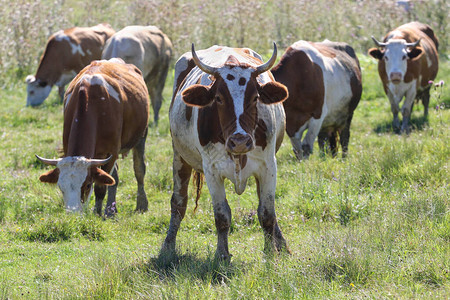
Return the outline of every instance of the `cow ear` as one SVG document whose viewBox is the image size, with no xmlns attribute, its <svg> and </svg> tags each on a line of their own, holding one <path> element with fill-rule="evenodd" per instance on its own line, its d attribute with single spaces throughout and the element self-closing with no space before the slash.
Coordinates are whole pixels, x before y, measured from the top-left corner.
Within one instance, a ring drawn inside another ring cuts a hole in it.
<svg viewBox="0 0 450 300">
<path fill-rule="evenodd" d="M 372 48 L 368 50 L 368 54 L 374 58 L 380 60 L 382 59 L 383 55 L 384 55 L 382 51 L 377 48 Z"/>
<path fill-rule="evenodd" d="M 95 183 L 101 185 L 108 185 L 106 186 L 114 185 L 115 183 L 115 181 L 113 177 L 108 174 L 108 173 L 97 167 L 94 167 L 92 171 L 92 176 L 93 178 Z"/>
<path fill-rule="evenodd" d="M 48 183 L 57 183 L 58 181 L 60 171 L 59 168 L 54 168 L 56 169 L 51 170 L 40 175 L 39 179 L 41 182 Z"/>
<path fill-rule="evenodd" d="M 411 59 L 415 58 L 419 58 L 422 54 L 423 53 L 423 49 L 420 47 L 416 47 L 412 49 L 408 52 L 408 57 Z"/>
<path fill-rule="evenodd" d="M 198 84 L 195 84 L 184 90 L 181 95 L 182 96 L 182 100 L 189 106 L 203 107 L 208 105 L 212 102 L 213 98 L 213 96 L 211 92 L 211 87 Z"/>
<path fill-rule="evenodd" d="M 258 88 L 259 96 L 260 101 L 265 104 L 274 104 L 282 102 L 287 99 L 288 95 L 288 91 L 287 89 L 283 84 L 276 82 L 272 81 L 274 82 L 269 82 L 263 85 Z"/>
</svg>

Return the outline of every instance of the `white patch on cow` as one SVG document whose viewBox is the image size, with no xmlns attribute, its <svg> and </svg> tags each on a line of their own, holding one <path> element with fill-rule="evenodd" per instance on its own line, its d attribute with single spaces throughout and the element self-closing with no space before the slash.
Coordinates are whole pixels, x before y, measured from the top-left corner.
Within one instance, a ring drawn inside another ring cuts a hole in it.
<svg viewBox="0 0 450 300">
<path fill-rule="evenodd" d="M 101 74 L 96 74 L 92 75 L 88 74 L 84 74 L 79 80 L 77 84 L 81 83 L 83 81 L 87 81 L 91 86 L 95 85 L 99 85 L 104 87 L 107 91 L 110 97 L 114 98 L 116 101 L 120 103 L 121 101 L 119 93 L 115 90 L 113 86 L 109 84 Z"/>
<path fill-rule="evenodd" d="M 82 211 L 84 205 L 81 201 L 81 188 L 88 174 L 88 169 L 90 166 L 89 160 L 84 157 L 74 156 L 72 157 L 66 157 L 61 160 L 57 163 L 57 167 L 60 171 L 58 182 L 57 181 L 58 186 L 62 192 L 65 206 L 65 210 L 73 212 L 78 212 Z"/>
<path fill-rule="evenodd" d="M 62 73 L 60 77 L 56 83 L 55 81 L 55 85 L 59 87 L 62 87 L 69 83 L 70 83 L 71 80 L 74 79 L 77 74 L 75 71 L 71 70 L 72 71 L 69 71 Z"/>
<path fill-rule="evenodd" d="M 219 73 L 226 83 L 234 104 L 234 109 L 236 117 L 236 130 L 234 134 L 240 133 L 245 135 L 247 134 L 241 126 L 239 122 L 239 118 L 244 112 L 244 103 L 245 91 L 254 69 L 248 68 L 234 67 L 230 69 L 228 67 L 219 69 Z M 238 85 L 241 78 L 245 78 L 245 85 Z M 235 78 L 232 80 L 226 79 L 229 74 Z"/>
<path fill-rule="evenodd" d="M 383 59 L 385 60 L 386 72 L 389 81 L 390 79 L 390 74 L 395 73 L 400 73 L 403 80 L 407 70 L 407 60 L 409 59 L 405 40 L 403 39 L 395 40 L 397 39 L 390 39 L 386 45 Z"/>
<path fill-rule="evenodd" d="M 71 51 L 73 55 L 74 54 L 78 53 L 82 56 L 84 56 L 86 55 L 81 47 L 81 45 L 79 44 L 73 43 L 68 35 L 64 34 L 65 33 L 61 30 L 54 34 L 55 41 L 67 41 L 71 47 Z"/>
</svg>

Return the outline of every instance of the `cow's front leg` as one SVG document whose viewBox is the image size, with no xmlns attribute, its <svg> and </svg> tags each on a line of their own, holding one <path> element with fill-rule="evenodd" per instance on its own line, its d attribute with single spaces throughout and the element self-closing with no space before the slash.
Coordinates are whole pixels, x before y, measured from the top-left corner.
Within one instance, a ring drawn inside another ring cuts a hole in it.
<svg viewBox="0 0 450 300">
<path fill-rule="evenodd" d="M 144 136 L 133 149 L 133 166 L 138 188 L 137 193 L 137 198 L 136 211 L 140 212 L 144 212 L 148 210 L 148 202 L 144 188 L 144 179 L 146 170 L 145 161 L 145 142 L 147 134 L 147 130 Z"/>
<path fill-rule="evenodd" d="M 285 249 L 289 254 L 290 252 L 287 246 L 286 240 L 284 238 L 277 222 L 274 204 L 276 184 L 276 177 L 277 171 L 276 162 L 267 162 L 267 169 L 256 177 L 257 188 L 259 200 L 258 213 L 258 218 L 264 233 L 265 244 L 264 248 L 265 252 L 274 250 L 278 252 Z"/>
<path fill-rule="evenodd" d="M 398 114 L 400 110 L 399 105 L 399 103 L 403 97 L 397 97 L 393 94 L 390 91 L 388 94 L 388 98 L 390 102 L 391 110 L 391 111 L 393 115 L 393 121 L 392 125 L 394 130 L 396 130 L 400 129 L 400 123 L 399 119 Z"/>
<path fill-rule="evenodd" d="M 117 168 L 117 166 L 114 166 L 111 175 L 114 179 L 115 180 L 115 184 L 111 186 L 108 186 L 107 205 L 106 203 L 105 212 L 105 216 L 108 217 L 112 217 L 117 213 L 118 213 L 116 201 L 116 193 L 119 180 Z"/>
<path fill-rule="evenodd" d="M 405 101 L 402 107 L 402 118 L 403 116 L 401 131 L 403 133 L 409 134 L 411 130 L 411 129 L 409 125 L 411 113 L 414 102 L 416 96 L 416 92 L 412 90 L 409 90 L 405 96 Z"/>
<path fill-rule="evenodd" d="M 173 193 L 171 199 L 171 217 L 168 231 L 162 247 L 161 252 L 170 251 L 170 252 L 175 251 L 177 233 L 180 226 L 181 222 L 185 215 L 188 199 L 188 188 L 190 177 L 191 177 L 192 167 L 185 162 L 174 148 L 173 169 Z"/>
<path fill-rule="evenodd" d="M 226 197 L 224 185 L 224 179 L 219 176 L 219 171 L 205 168 L 205 175 L 207 184 L 212 200 L 215 222 L 217 233 L 217 247 L 215 257 L 227 261 L 229 261 L 231 257 L 228 247 L 228 236 L 231 223 L 231 210 L 228 204 Z"/>
</svg>

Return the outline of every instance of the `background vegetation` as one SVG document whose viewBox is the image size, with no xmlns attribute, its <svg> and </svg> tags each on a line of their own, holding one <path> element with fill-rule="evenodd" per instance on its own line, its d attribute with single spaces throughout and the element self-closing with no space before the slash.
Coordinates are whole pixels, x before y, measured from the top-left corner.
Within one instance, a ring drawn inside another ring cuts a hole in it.
<svg viewBox="0 0 450 300">
<path fill-rule="evenodd" d="M 449 298 L 450 244 L 449 177 L 450 66 L 448 59 L 448 1 L 413 1 L 413 9 L 409 14 L 390 1 L 289 1 L 135 1 L 93 1 L 89 4 L 71 0 L 39 1 L 0 1 L 0 198 L 0 299 L 73 298 L 164 298 L 245 298 L 271 299 L 314 298 Z M 229 184 L 226 189 L 233 217 L 230 239 L 231 265 L 216 264 L 213 259 L 216 244 L 214 220 L 208 190 L 204 187 L 198 210 L 194 215 L 192 200 L 179 233 L 180 257 L 167 260 L 157 257 L 168 226 L 172 178 L 171 161 L 172 153 L 168 119 L 168 111 L 173 76 L 172 71 L 167 79 L 159 127 L 150 129 L 146 150 L 147 166 L 146 187 L 150 204 L 149 213 L 134 214 L 136 186 L 130 157 L 120 161 L 120 184 L 117 195 L 119 214 L 115 219 L 105 221 L 93 215 L 68 215 L 64 212 L 61 195 L 56 186 L 39 183 L 38 176 L 48 169 L 35 159 L 34 154 L 55 158 L 61 145 L 62 111 L 56 91 L 39 108 L 25 108 L 25 75 L 34 72 L 48 36 L 57 30 L 75 25 L 89 26 L 106 21 L 117 30 L 129 24 L 153 24 L 163 29 L 175 44 L 175 59 L 195 42 L 199 49 L 215 43 L 250 47 L 261 53 L 270 52 L 271 41 L 276 41 L 280 50 L 299 39 L 316 40 L 329 39 L 349 42 L 358 51 L 363 71 L 364 91 L 353 121 L 348 160 L 319 155 L 317 149 L 308 161 L 296 162 L 287 137 L 278 154 L 277 216 L 293 254 L 270 257 L 263 253 L 263 237 L 256 215 L 257 202 L 254 180 L 250 181 L 245 193 L 238 197 Z M 387 30 L 410 20 L 418 20 L 432 25 L 441 42 L 441 67 L 436 82 L 444 81 L 446 85 L 433 88 L 429 120 L 423 119 L 423 105 L 415 105 L 412 119 L 413 131 L 410 136 L 396 135 L 391 128 L 392 115 L 376 71 L 376 62 L 364 54 L 371 45 L 370 34 L 380 38 Z"/>
</svg>

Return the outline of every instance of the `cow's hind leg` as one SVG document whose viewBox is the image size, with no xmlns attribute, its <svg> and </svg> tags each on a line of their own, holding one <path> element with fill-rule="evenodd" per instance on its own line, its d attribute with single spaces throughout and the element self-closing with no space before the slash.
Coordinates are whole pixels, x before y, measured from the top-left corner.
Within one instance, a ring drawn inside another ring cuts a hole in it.
<svg viewBox="0 0 450 300">
<path fill-rule="evenodd" d="M 144 136 L 133 149 L 133 166 L 138 188 L 137 191 L 137 198 L 136 211 L 140 212 L 144 212 L 148 210 L 148 202 L 144 188 L 144 179 L 146 170 L 145 161 L 145 144 L 147 133 L 147 129 Z"/>
<path fill-rule="evenodd" d="M 95 206 L 94 211 L 97 215 L 101 216 L 102 212 L 102 204 L 106 194 L 107 188 L 105 185 L 101 185 L 95 184 L 94 186 L 95 202 Z"/>
<path fill-rule="evenodd" d="M 430 97 L 430 87 L 423 91 L 421 98 L 424 106 L 424 114 L 425 120 L 428 117 L 428 113 Z"/>
<path fill-rule="evenodd" d="M 329 136 L 330 152 L 331 150 L 332 157 L 335 157 L 337 154 L 337 132 L 335 131 L 333 131 Z"/>
<path fill-rule="evenodd" d="M 174 148 L 173 169 L 173 193 L 171 199 L 171 217 L 168 231 L 162 247 L 161 252 L 168 251 L 175 251 L 177 233 L 181 222 L 185 215 L 188 199 L 188 188 L 190 177 L 191 177 L 192 167 L 185 162 L 178 154 Z"/>
<path fill-rule="evenodd" d="M 342 148 L 342 157 L 344 158 L 347 156 L 348 152 L 348 148 L 350 136 L 350 127 L 353 114 L 351 114 L 348 118 L 344 128 L 341 131 L 339 135 L 340 141 Z"/>
<path fill-rule="evenodd" d="M 264 233 L 265 246 L 264 248 L 266 252 L 280 252 L 281 250 L 285 250 L 290 254 L 286 241 L 283 236 L 278 224 L 275 212 L 275 203 L 274 205 L 276 182 L 276 171 L 277 169 L 275 161 L 272 165 L 267 167 L 267 170 L 273 170 L 263 174 L 258 178 L 256 178 L 257 188 L 259 200 L 258 213 L 258 218 Z"/>
</svg>

